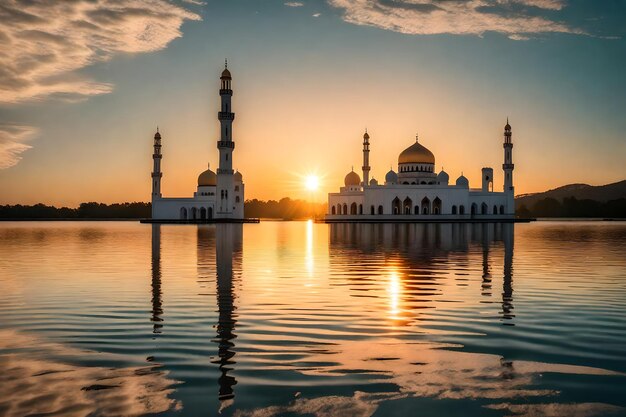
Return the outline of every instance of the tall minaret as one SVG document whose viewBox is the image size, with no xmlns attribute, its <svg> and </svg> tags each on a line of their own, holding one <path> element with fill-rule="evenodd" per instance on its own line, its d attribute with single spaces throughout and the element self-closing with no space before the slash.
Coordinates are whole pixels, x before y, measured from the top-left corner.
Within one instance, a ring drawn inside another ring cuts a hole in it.
<svg viewBox="0 0 626 417">
<path fill-rule="evenodd" d="M 504 191 L 507 196 L 507 214 L 515 214 L 514 200 L 514 196 L 513 175 L 514 165 L 512 161 L 512 148 L 513 148 L 511 127 L 507 119 L 507 123 L 504 129 L 504 161 L 503 165 L 504 177 Z"/>
<path fill-rule="evenodd" d="M 363 138 L 363 164 L 362 168 L 363 172 L 363 186 L 369 185 L 369 174 L 370 170 L 369 161 L 369 136 L 366 128 Z"/>
<path fill-rule="evenodd" d="M 233 92 L 231 88 L 231 75 L 227 67 L 227 62 L 225 62 L 225 68 L 221 75 L 221 86 L 219 92 L 221 99 L 221 108 L 218 113 L 218 117 L 221 127 L 220 139 L 217 143 L 219 154 L 219 166 L 217 172 L 217 194 L 216 198 L 218 198 L 216 217 L 231 217 L 234 209 L 234 191 L 232 161 L 232 155 L 235 145 L 232 139 L 232 125 L 235 115 L 231 110 L 231 100 Z"/>
<path fill-rule="evenodd" d="M 161 199 L 161 182 L 162 174 L 160 165 L 161 165 L 162 154 L 161 153 L 161 136 L 157 126 L 157 131 L 154 136 L 153 171 L 151 175 L 152 179 L 152 218 L 155 218 L 155 207 L 154 203 L 156 199 Z"/>
</svg>

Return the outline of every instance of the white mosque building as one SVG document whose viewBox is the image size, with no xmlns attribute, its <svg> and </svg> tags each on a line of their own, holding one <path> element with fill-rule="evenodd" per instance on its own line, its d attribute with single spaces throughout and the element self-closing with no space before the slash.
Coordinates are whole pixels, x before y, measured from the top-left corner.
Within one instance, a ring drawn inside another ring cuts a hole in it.
<svg viewBox="0 0 626 417">
<path fill-rule="evenodd" d="M 482 188 L 470 188 L 468 179 L 462 175 L 457 178 L 454 184 L 449 184 L 449 175 L 444 171 L 435 174 L 435 157 L 433 153 L 417 141 L 400 153 L 398 160 L 398 172 L 391 170 L 385 175 L 385 184 L 380 184 L 374 179 L 369 178 L 370 169 L 369 162 L 369 136 L 366 130 L 363 139 L 363 180 L 353 170 L 345 176 L 344 185 L 338 193 L 328 193 L 328 211 L 325 218 L 326 222 L 361 221 L 369 222 L 402 221 L 511 221 L 515 218 L 512 152 L 512 131 L 508 121 L 504 129 L 504 162 L 502 166 L 504 173 L 504 185 L 502 193 L 493 190 L 493 168 L 482 168 Z"/>
<path fill-rule="evenodd" d="M 231 74 L 226 65 L 220 77 L 221 83 L 219 92 L 221 99 L 221 108 L 217 115 L 221 126 L 220 140 L 216 142 L 219 153 L 219 164 L 217 173 L 208 168 L 198 176 L 197 189 L 193 197 L 183 198 L 164 198 L 161 193 L 161 181 L 162 177 L 161 166 L 162 153 L 161 136 L 158 130 L 154 136 L 153 171 L 151 175 L 152 179 L 152 221 L 189 221 L 193 222 L 214 221 L 240 221 L 244 219 L 244 186 L 241 173 L 233 171 L 233 155 L 235 144 L 232 138 L 232 126 L 235 116 L 231 109 L 231 100 L 233 93 L 231 86 L 232 79 Z"/>
</svg>

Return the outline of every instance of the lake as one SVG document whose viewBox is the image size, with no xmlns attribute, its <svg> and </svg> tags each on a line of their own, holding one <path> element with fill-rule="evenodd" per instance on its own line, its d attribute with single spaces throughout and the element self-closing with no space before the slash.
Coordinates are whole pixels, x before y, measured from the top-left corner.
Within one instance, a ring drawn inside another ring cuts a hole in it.
<svg viewBox="0 0 626 417">
<path fill-rule="evenodd" d="M 537 222 L 526 224 L 318 224 L 311 222 L 268 222 L 240 225 L 149 225 L 132 222 L 1 222 L 0 227 L 0 416 L 52 415 L 69 416 L 137 416 L 149 414 L 181 416 L 451 416 L 626 416 L 626 222 Z"/>
</svg>

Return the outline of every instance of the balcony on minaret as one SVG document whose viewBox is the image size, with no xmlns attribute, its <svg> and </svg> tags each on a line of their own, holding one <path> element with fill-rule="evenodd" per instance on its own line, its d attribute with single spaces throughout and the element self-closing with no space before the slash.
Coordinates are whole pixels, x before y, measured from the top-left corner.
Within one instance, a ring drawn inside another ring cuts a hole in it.
<svg viewBox="0 0 626 417">
<path fill-rule="evenodd" d="M 235 147 L 235 143 L 232 141 L 218 141 L 217 144 L 218 148 L 229 148 L 234 149 Z"/>
<path fill-rule="evenodd" d="M 233 95 L 233 90 L 229 88 L 222 88 L 219 90 L 219 94 L 222 95 Z"/>
<path fill-rule="evenodd" d="M 235 116 L 235 113 L 229 112 L 218 112 L 218 120 L 230 120 L 230 121 L 234 120 Z"/>
</svg>

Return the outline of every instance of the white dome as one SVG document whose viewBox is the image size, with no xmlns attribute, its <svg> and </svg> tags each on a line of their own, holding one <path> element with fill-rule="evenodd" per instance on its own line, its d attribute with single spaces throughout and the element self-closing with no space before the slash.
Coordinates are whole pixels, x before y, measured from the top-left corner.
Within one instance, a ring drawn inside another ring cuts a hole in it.
<svg viewBox="0 0 626 417">
<path fill-rule="evenodd" d="M 234 175 L 234 181 L 237 182 L 241 183 L 242 181 L 242 174 L 238 171 L 236 171 Z"/>
<path fill-rule="evenodd" d="M 344 179 L 344 183 L 346 187 L 353 186 L 359 186 L 361 182 L 361 180 L 359 176 L 356 172 L 352 171 L 346 175 Z"/>
<path fill-rule="evenodd" d="M 391 170 L 386 174 L 385 178 L 385 182 L 387 183 L 396 184 L 398 181 L 398 177 L 397 173 L 392 170 Z"/>
<path fill-rule="evenodd" d="M 445 184 L 447 185 L 449 181 L 449 176 L 442 168 L 442 170 L 437 176 L 437 181 L 441 184 Z"/>
<path fill-rule="evenodd" d="M 374 178 L 373 177 L 370 181 L 369 185 L 373 186 L 378 185 L 378 181 Z"/>
<path fill-rule="evenodd" d="M 462 175 L 461 176 L 457 178 L 456 183 L 457 186 L 462 186 L 466 188 L 469 188 L 469 182 L 467 178 Z"/>
</svg>

